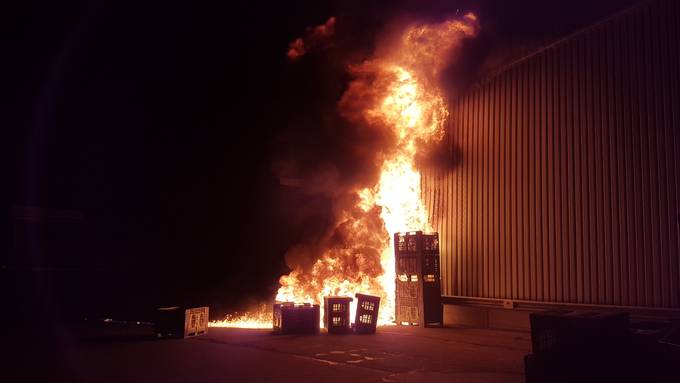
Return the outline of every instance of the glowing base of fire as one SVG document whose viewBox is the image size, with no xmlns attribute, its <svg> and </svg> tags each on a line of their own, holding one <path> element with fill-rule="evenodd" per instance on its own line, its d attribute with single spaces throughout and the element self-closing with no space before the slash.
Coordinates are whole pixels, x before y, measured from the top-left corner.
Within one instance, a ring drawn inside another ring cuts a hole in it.
<svg viewBox="0 0 680 383">
<path fill-rule="evenodd" d="M 273 316 L 270 305 L 262 304 L 257 309 L 241 314 L 236 313 L 236 314 L 227 315 L 224 320 L 218 320 L 209 322 L 209 327 L 222 328 L 262 329 L 273 329 Z M 377 325 L 379 327 L 396 325 L 396 323 L 392 322 L 379 321 Z M 356 309 L 356 304 L 353 304 L 350 318 L 354 318 L 354 314 Z M 321 319 L 320 328 L 324 328 L 323 323 L 323 316 Z"/>
<path fill-rule="evenodd" d="M 251 312 L 240 314 L 228 315 L 222 320 L 209 322 L 209 327 L 245 328 L 254 329 L 272 328 L 272 311 L 267 306 L 263 304 L 258 309 Z"/>
<path fill-rule="evenodd" d="M 264 322 L 250 321 L 246 320 L 242 321 L 238 320 L 234 321 L 227 319 L 223 320 L 209 322 L 209 327 L 224 328 L 231 328 L 254 329 L 272 329 L 272 322 Z"/>
<path fill-rule="evenodd" d="M 272 322 L 263 322 L 243 320 L 244 321 L 226 319 L 219 321 L 213 321 L 209 322 L 209 327 L 220 328 L 230 328 L 253 329 L 272 329 Z M 380 324 L 376 327 L 384 327 L 395 326 L 397 323 L 392 323 L 388 324 Z"/>
</svg>

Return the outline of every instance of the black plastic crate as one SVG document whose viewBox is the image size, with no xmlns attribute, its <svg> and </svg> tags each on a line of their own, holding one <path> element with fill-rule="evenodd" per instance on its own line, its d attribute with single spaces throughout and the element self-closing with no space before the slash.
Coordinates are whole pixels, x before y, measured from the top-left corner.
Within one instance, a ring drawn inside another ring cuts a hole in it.
<svg viewBox="0 0 680 383">
<path fill-rule="evenodd" d="M 184 338 L 191 337 L 207 333 L 209 318 L 209 307 L 190 308 L 172 307 L 166 307 L 156 309 L 154 332 L 158 338 Z"/>
<path fill-rule="evenodd" d="M 631 363 L 640 374 L 646 377 L 645 381 L 655 382 L 660 381 L 665 381 L 663 377 L 679 377 L 678 366 L 680 363 L 680 322 L 656 321 L 638 321 L 631 323 L 631 342 L 634 355 L 633 359 L 634 363 Z"/>
<path fill-rule="evenodd" d="M 625 335 L 620 334 L 621 317 L 617 323 L 610 318 L 608 324 L 618 329 L 613 331 L 603 330 L 601 326 L 604 321 L 595 326 L 591 323 L 580 322 L 580 333 L 576 339 L 566 344 L 559 343 L 550 349 L 524 356 L 526 383 L 550 382 L 548 383 L 575 382 L 583 383 L 592 382 L 676 382 L 679 375 L 677 367 L 680 362 L 680 355 L 672 350 L 673 346 L 663 342 L 672 331 L 672 324 L 665 322 L 633 322 Z M 557 314 L 576 316 L 583 316 L 583 312 L 561 311 Z M 607 334 L 603 337 L 593 335 L 595 331 L 603 331 Z M 586 333 L 591 339 L 579 339 Z M 568 332 L 558 331 L 564 337 Z M 598 317 L 590 313 L 587 318 Z M 584 326 L 588 331 L 582 331 Z"/>
<path fill-rule="evenodd" d="M 396 282 L 396 323 L 400 325 L 439 326 L 443 325 L 443 309 L 441 299 L 440 261 L 439 254 L 439 242 L 437 233 L 424 233 L 420 231 L 394 234 Z"/>
<path fill-rule="evenodd" d="M 598 381 L 602 374 L 602 367 L 598 368 L 593 361 L 583 359 L 575 357 L 566 357 L 562 355 L 544 354 L 528 354 L 524 356 L 525 383 L 570 383 L 574 382 L 583 383 Z M 613 381 L 613 379 L 606 379 L 602 382 Z"/>
<path fill-rule="evenodd" d="M 357 308 L 356 310 L 354 327 L 356 333 L 363 334 L 370 334 L 375 333 L 378 319 L 380 301 L 380 297 L 362 294 L 356 294 L 357 302 Z"/>
<path fill-rule="evenodd" d="M 559 310 L 536 313 L 532 313 L 530 317 L 532 344 L 532 350 L 534 354 L 538 354 L 550 352 L 599 352 L 618 347 L 629 339 L 629 314 L 624 312 L 604 312 Z"/>
<path fill-rule="evenodd" d="M 628 347 L 624 347 L 611 353 L 585 353 L 581 352 L 529 354 L 524 357 L 525 377 L 525 383 L 597 383 L 606 382 L 629 383 L 675 382 L 677 378 L 676 365 L 655 363 L 640 353 L 640 350 Z"/>
<path fill-rule="evenodd" d="M 291 302 L 275 302 L 273 309 L 273 328 L 274 332 L 284 334 L 319 334 L 320 312 L 320 307 L 316 304 L 313 305 L 308 303 L 302 304 L 298 304 Z"/>
<path fill-rule="evenodd" d="M 351 332 L 350 319 L 350 303 L 354 298 L 348 297 L 328 296 L 330 297 L 324 297 L 324 325 L 329 333 L 340 334 Z"/>
</svg>

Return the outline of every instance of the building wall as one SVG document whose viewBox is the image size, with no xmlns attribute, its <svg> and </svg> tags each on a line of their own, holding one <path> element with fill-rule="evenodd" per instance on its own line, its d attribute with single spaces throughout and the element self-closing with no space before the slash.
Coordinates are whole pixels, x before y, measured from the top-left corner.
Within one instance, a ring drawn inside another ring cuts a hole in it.
<svg viewBox="0 0 680 383">
<path fill-rule="evenodd" d="M 449 134 L 453 169 L 423 169 L 423 197 L 430 209 L 432 221 L 441 238 L 443 296 L 506 299 L 543 302 L 650 307 L 680 309 L 680 5 L 675 1 L 656 1 L 633 8 L 556 43 L 506 67 L 452 103 Z"/>
</svg>

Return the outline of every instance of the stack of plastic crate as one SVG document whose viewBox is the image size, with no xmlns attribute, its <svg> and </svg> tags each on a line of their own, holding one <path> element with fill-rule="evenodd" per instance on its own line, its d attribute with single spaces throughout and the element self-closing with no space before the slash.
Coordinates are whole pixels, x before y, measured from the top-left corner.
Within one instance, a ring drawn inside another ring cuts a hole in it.
<svg viewBox="0 0 680 383">
<path fill-rule="evenodd" d="M 443 310 L 441 300 L 441 285 L 439 265 L 439 242 L 437 233 L 424 233 L 420 231 L 403 233 L 395 233 L 394 239 L 396 270 L 396 323 L 400 325 L 441 326 L 443 322 Z"/>
</svg>

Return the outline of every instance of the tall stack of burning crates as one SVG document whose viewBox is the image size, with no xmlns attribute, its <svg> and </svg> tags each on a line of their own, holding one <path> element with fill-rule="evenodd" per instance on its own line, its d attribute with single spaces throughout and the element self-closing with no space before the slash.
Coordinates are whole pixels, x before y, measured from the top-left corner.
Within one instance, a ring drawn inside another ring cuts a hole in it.
<svg viewBox="0 0 680 383">
<path fill-rule="evenodd" d="M 415 232 L 395 233 L 394 238 L 396 269 L 396 321 L 397 325 L 432 326 L 441 326 L 443 322 L 443 311 L 441 299 L 440 263 L 438 233 Z"/>
</svg>

